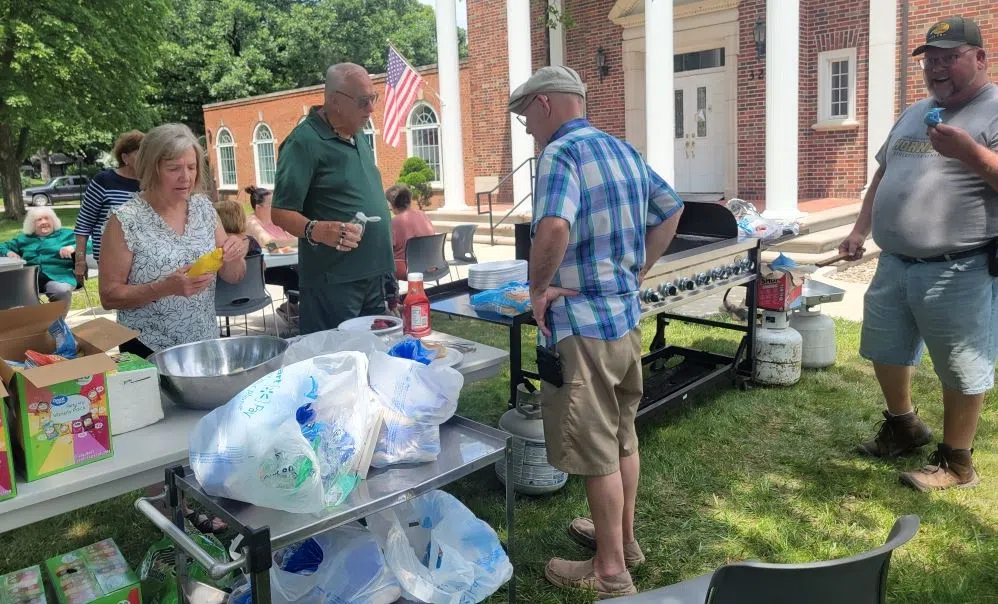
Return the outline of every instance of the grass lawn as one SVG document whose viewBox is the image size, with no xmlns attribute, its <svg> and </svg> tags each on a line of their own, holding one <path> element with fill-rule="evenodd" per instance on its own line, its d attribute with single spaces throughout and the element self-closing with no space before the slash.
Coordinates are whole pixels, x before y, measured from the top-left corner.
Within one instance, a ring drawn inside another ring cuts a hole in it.
<svg viewBox="0 0 998 604">
<path fill-rule="evenodd" d="M 725 388 L 705 395 L 685 409 L 665 413 L 639 426 L 643 472 L 639 495 L 637 534 L 649 561 L 633 573 L 639 589 L 649 589 L 707 572 L 728 561 L 755 559 L 777 562 L 803 562 L 847 556 L 881 544 L 896 517 L 913 512 L 922 518 L 922 528 L 915 540 L 894 555 L 888 590 L 891 603 L 998 603 L 998 457 L 994 444 L 998 414 L 991 396 L 981 421 L 975 461 L 984 482 L 977 488 L 923 496 L 899 484 L 896 472 L 921 465 L 924 456 L 883 463 L 854 455 L 854 444 L 870 436 L 881 413 L 880 397 L 870 367 L 857 356 L 858 324 L 839 322 L 839 361 L 832 369 L 806 373 L 797 387 L 782 389 L 758 388 L 745 392 Z M 132 509 L 135 493 L 5 534 L 0 552 L 0 574 L 106 537 L 114 537 L 134 565 L 157 536 L 156 531 Z M 580 559 L 588 554 L 569 540 L 564 529 L 573 517 L 587 513 L 582 481 L 573 477 L 564 490 L 547 497 L 518 496 L 515 559 L 522 602 L 592 602 L 590 594 L 561 592 L 548 585 L 543 577 L 543 566 L 552 555 Z M 492 470 L 483 470 L 448 489 L 505 535 L 503 491 Z M 494 426 L 505 409 L 508 373 L 464 388 L 458 413 Z M 736 335 L 673 323 L 669 341 L 719 351 L 732 351 Z M 916 380 L 913 391 L 923 418 L 940 434 L 942 413 L 939 393 L 927 361 Z M 504 348 L 506 333 L 497 327 L 434 316 L 435 328 Z M 504 590 L 490 601 L 504 601 Z M 646 324 L 646 344 L 653 325 Z M 532 345 L 523 352 L 531 359 Z"/>
<path fill-rule="evenodd" d="M 4 242 L 14 238 L 22 231 L 23 221 L 17 221 L 6 218 L 0 218 L 0 242 Z M 79 208 L 61 208 L 55 206 L 55 210 L 61 221 L 64 228 L 74 228 Z M 72 310 L 88 308 L 88 298 L 82 291 L 74 293 L 71 305 Z M 99 299 L 97 291 L 97 279 L 91 279 L 86 282 L 85 287 L 94 305 L 99 305 Z"/>
</svg>

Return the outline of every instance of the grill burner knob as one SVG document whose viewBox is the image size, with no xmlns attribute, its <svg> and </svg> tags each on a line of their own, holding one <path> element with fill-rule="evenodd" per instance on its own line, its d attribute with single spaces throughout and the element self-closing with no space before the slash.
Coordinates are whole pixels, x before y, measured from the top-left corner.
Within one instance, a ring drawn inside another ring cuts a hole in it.
<svg viewBox="0 0 998 604">
<path fill-rule="evenodd" d="M 742 272 L 742 268 L 740 262 L 736 262 L 728 266 L 727 269 L 730 273 L 734 275 L 738 275 Z"/>
<path fill-rule="evenodd" d="M 723 267 L 717 267 L 711 270 L 711 278 L 714 280 L 720 280 L 726 278 Z"/>
<path fill-rule="evenodd" d="M 747 259 L 744 263 L 744 268 L 746 272 L 750 272 L 754 270 L 755 268 L 755 262 L 749 259 Z"/>
<path fill-rule="evenodd" d="M 696 284 L 694 278 L 688 277 L 682 281 L 679 289 L 683 291 L 691 291 L 696 288 Z"/>
<path fill-rule="evenodd" d="M 697 275 L 695 280 L 697 285 L 706 285 L 710 283 L 711 277 L 706 273 L 701 272 Z"/>
<path fill-rule="evenodd" d="M 663 294 L 667 296 L 674 296 L 678 295 L 678 291 L 679 291 L 677 286 L 673 284 L 663 285 Z"/>
<path fill-rule="evenodd" d="M 646 289 L 641 292 L 640 298 L 643 302 L 652 303 L 656 303 L 661 301 L 662 299 L 658 292 L 652 289 Z"/>
</svg>

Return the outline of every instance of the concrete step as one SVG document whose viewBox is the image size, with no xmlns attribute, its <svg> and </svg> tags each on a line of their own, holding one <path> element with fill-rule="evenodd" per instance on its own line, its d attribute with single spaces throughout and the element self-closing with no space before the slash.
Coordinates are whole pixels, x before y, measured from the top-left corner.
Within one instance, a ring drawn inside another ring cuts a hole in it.
<svg viewBox="0 0 998 604">
<path fill-rule="evenodd" d="M 489 225 L 489 216 L 487 213 L 479 215 L 473 208 L 466 211 L 455 211 L 435 210 L 426 212 L 428 216 L 435 225 L 439 222 L 451 222 L 459 224 L 467 224 L 471 223 Z M 512 215 L 503 222 L 513 224 L 520 222 L 529 222 L 530 218 L 529 214 L 530 208 L 522 205 L 521 209 L 525 209 L 527 216 L 520 213 Z M 496 209 L 493 213 L 493 219 L 496 223 L 503 218 L 509 210 L 509 208 L 504 208 L 500 210 Z"/>
<path fill-rule="evenodd" d="M 787 256 L 791 258 L 800 265 L 809 265 L 832 258 L 838 255 L 837 244 L 836 242 L 836 247 L 830 250 L 818 253 L 795 252 L 791 253 L 784 250 L 783 253 Z M 872 239 L 868 239 L 865 245 L 866 251 L 862 259 L 855 262 L 840 262 L 833 265 L 838 269 L 843 269 L 866 262 L 878 257 L 881 251 L 879 247 L 874 243 Z M 763 262 L 771 262 L 777 258 L 781 250 L 770 249 L 762 252 L 762 256 Z"/>
<path fill-rule="evenodd" d="M 820 254 L 837 249 L 838 245 L 847 237 L 854 226 L 850 223 L 819 231 L 813 231 L 806 235 L 800 236 L 777 247 L 778 250 L 787 253 Z"/>
<path fill-rule="evenodd" d="M 855 221 L 861 209 L 861 202 L 856 203 L 811 213 L 802 220 L 802 227 L 806 228 L 809 234 L 848 224 L 852 225 Z"/>
<path fill-rule="evenodd" d="M 476 246 L 481 245 L 491 245 L 491 241 L 486 228 L 484 234 L 480 231 L 475 234 L 474 241 Z M 495 245 L 515 246 L 515 238 L 512 236 L 504 236 L 497 234 L 495 237 Z"/>
</svg>

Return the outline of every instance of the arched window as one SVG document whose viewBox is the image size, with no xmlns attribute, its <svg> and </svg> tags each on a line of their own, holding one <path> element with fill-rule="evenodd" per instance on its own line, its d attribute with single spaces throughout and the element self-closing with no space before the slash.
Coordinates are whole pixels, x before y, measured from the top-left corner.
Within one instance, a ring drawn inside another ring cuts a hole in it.
<svg viewBox="0 0 998 604">
<path fill-rule="evenodd" d="M 230 131 L 226 128 L 223 128 L 218 131 L 216 142 L 217 159 L 219 170 L 219 179 L 218 184 L 219 188 L 238 188 L 238 184 L 236 170 L 235 145 L 233 137 Z"/>
<path fill-rule="evenodd" d="M 377 164 L 377 160 L 376 145 L 375 146 L 377 132 L 374 126 L 372 119 L 369 117 L 363 129 L 363 134 L 371 148 L 375 159 L 375 164 Z"/>
<path fill-rule="evenodd" d="M 433 108 L 423 102 L 415 106 L 409 115 L 407 136 L 408 142 L 408 155 L 422 158 L 427 162 L 436 175 L 434 183 L 440 184 L 443 180 L 441 159 L 440 128 L 438 117 Z"/>
<path fill-rule="evenodd" d="M 276 170 L 275 140 L 271 130 L 266 124 L 261 123 L 256 128 L 253 138 L 254 154 L 257 185 L 263 187 L 273 187 Z"/>
</svg>

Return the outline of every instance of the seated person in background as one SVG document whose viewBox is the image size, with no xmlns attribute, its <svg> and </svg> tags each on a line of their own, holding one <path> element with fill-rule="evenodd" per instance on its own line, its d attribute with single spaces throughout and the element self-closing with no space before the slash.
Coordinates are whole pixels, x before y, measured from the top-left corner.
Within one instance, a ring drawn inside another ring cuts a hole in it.
<svg viewBox="0 0 998 604">
<path fill-rule="evenodd" d="M 250 196 L 250 203 L 254 213 L 246 221 L 246 233 L 257 240 L 261 246 L 265 247 L 272 243 L 278 246 L 297 246 L 297 238 L 272 222 L 271 213 L 272 206 L 271 199 L 271 191 L 253 186 L 248 186 L 245 190 Z"/>
<path fill-rule="evenodd" d="M 215 209 L 223 229 L 227 235 L 235 235 L 246 241 L 248 246 L 246 254 L 247 257 L 263 253 L 259 242 L 253 237 L 246 233 L 247 222 L 245 213 L 242 204 L 234 200 L 220 200 L 214 204 Z"/>
<path fill-rule="evenodd" d="M 50 207 L 34 207 L 28 209 L 23 225 L 22 233 L 13 239 L 0 244 L 0 256 L 23 259 L 26 264 L 38 266 L 38 291 L 47 295 L 49 301 L 68 301 L 77 286 L 77 279 L 74 272 L 75 237 L 72 230 L 61 226 L 61 221 Z M 91 253 L 91 247 L 88 242 L 87 253 Z"/>
<path fill-rule="evenodd" d="M 421 209 L 411 207 L 412 197 L 410 189 L 404 183 L 390 187 L 386 192 L 386 197 L 390 205 L 393 216 L 391 222 L 392 240 L 396 274 L 396 278 L 400 280 L 407 280 L 406 251 L 406 244 L 410 238 L 435 234 L 434 227 L 430 220 Z"/>
<path fill-rule="evenodd" d="M 261 246 L 292 246 L 297 247 L 298 239 L 272 222 L 271 215 L 272 204 L 271 199 L 271 191 L 254 186 L 250 186 L 245 189 L 250 195 L 250 202 L 254 213 L 246 219 L 246 233 L 257 240 Z M 279 266 L 265 269 L 265 283 L 282 287 L 286 298 L 289 290 L 298 290 L 298 275 L 297 266 Z"/>
</svg>

